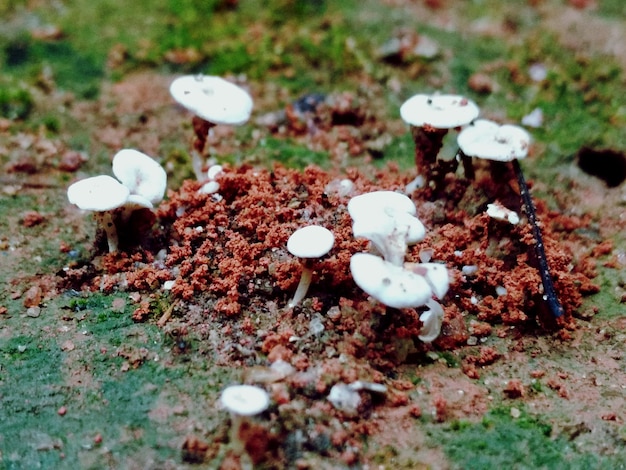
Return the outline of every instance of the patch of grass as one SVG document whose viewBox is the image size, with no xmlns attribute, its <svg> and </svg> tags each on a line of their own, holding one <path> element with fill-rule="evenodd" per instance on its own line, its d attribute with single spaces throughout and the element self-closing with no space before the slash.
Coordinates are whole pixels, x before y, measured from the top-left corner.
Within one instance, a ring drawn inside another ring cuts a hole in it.
<svg viewBox="0 0 626 470">
<path fill-rule="evenodd" d="M 0 116 L 12 120 L 21 120 L 27 118 L 30 114 L 34 106 L 34 101 L 31 92 L 24 84 L 16 83 L 11 80 L 0 80 Z"/>
<path fill-rule="evenodd" d="M 104 58 L 90 53 L 81 52 L 69 40 L 51 41 L 36 40 L 26 35 L 20 35 L 7 41 L 2 47 L 4 59 L 4 71 L 13 76 L 23 76 L 30 77 L 30 81 L 36 83 L 40 75 L 50 75 L 52 79 L 60 88 L 73 91 L 83 98 L 94 98 L 98 93 L 100 82 L 104 75 Z"/>
<path fill-rule="evenodd" d="M 329 159 L 328 155 L 324 152 L 316 152 L 287 140 L 270 137 L 266 137 L 256 149 L 254 158 L 259 162 L 263 162 L 267 163 L 276 162 L 280 163 L 284 166 L 291 168 L 303 168 L 310 164 L 317 165 L 323 168 L 328 167 Z"/>
<path fill-rule="evenodd" d="M 453 468 L 472 469 L 514 468 L 523 469 L 545 468 L 550 469 L 607 468 L 618 462 L 607 457 L 590 454 L 579 454 L 569 442 L 561 438 L 554 439 L 550 437 L 552 429 L 551 425 L 523 411 L 519 418 L 512 418 L 510 408 L 504 407 L 491 410 L 480 423 L 455 422 L 444 430 L 433 431 L 432 437 L 441 445 L 453 464 Z"/>
<path fill-rule="evenodd" d="M 61 460 L 54 448 L 63 444 L 62 435 L 59 431 L 57 410 L 67 401 L 67 392 L 59 384 L 61 380 L 61 352 L 52 341 L 39 339 L 33 336 L 22 335 L 0 341 L 0 353 L 2 357 L 2 369 L 0 373 L 0 396 L 2 396 L 2 409 L 3 417 L 0 423 L 0 450 L 5 458 L 7 468 L 29 468 L 56 467 Z"/>
</svg>

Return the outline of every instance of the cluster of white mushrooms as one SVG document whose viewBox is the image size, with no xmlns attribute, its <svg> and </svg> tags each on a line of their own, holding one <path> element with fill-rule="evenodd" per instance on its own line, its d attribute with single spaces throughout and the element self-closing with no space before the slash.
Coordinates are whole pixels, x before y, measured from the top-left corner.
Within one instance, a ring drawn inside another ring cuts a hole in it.
<svg viewBox="0 0 626 470">
<path fill-rule="evenodd" d="M 109 252 L 117 252 L 119 243 L 118 230 L 122 230 L 133 211 L 140 209 L 151 209 L 163 199 L 167 183 L 167 176 L 165 170 L 154 159 L 143 153 L 133 149 L 122 149 L 114 157 L 112 163 L 112 171 L 116 178 L 106 175 L 98 175 L 81 180 L 70 185 L 67 191 L 68 201 L 83 210 L 93 211 L 99 224 L 106 234 Z"/>
<path fill-rule="evenodd" d="M 443 264 L 427 262 L 421 263 L 404 263 L 407 247 L 424 239 L 426 229 L 416 215 L 416 208 L 412 200 L 403 194 L 390 191 L 375 191 L 350 198 L 348 205 L 348 211 L 353 220 L 353 236 L 369 239 L 376 253 L 358 253 L 351 256 L 350 267 L 352 276 L 356 284 L 369 295 L 389 307 L 397 309 L 427 307 L 419 317 L 423 325 L 419 337 L 423 342 L 431 342 L 439 335 L 443 318 L 443 307 L 433 298 L 442 299 L 448 291 L 449 279 L 447 268 Z"/>
<path fill-rule="evenodd" d="M 473 158 L 488 160 L 495 165 L 511 164 L 518 182 L 521 197 L 535 240 L 535 251 L 544 290 L 544 297 L 553 317 L 558 318 L 563 314 L 563 308 L 558 299 L 549 270 L 541 233 L 537 220 L 534 204 L 520 166 L 519 161 L 527 156 L 531 141 L 529 133 L 520 126 L 506 124 L 502 125 L 486 119 L 477 119 L 480 111 L 477 105 L 461 95 L 419 94 L 407 100 L 401 107 L 400 112 L 403 119 L 411 128 L 415 144 L 415 161 L 419 176 L 423 177 L 429 186 L 436 188 L 448 168 L 438 160 L 438 153 L 442 146 L 443 139 L 450 128 L 459 130 L 457 141 L 459 153 L 467 179 L 474 179 Z M 496 202 L 489 205 L 487 213 L 492 217 L 514 224 L 519 223 L 519 217 L 517 213 Z"/>
</svg>

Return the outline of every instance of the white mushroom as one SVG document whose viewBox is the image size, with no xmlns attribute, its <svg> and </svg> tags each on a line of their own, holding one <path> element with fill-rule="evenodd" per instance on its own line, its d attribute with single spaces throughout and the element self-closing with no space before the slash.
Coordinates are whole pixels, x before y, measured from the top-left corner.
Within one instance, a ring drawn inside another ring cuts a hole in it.
<svg viewBox="0 0 626 470">
<path fill-rule="evenodd" d="M 348 202 L 348 210 L 354 221 L 353 226 L 353 233 L 355 237 L 361 237 L 369 239 L 375 247 L 382 255 L 386 261 L 398 266 L 402 265 L 408 245 L 422 240 L 425 235 L 425 228 L 419 219 L 414 216 L 416 209 L 414 203 L 405 195 L 389 191 L 377 191 L 354 197 Z"/>
<path fill-rule="evenodd" d="M 165 171 L 159 163 L 147 155 L 139 151 L 132 149 L 121 149 L 114 157 L 112 163 L 112 170 L 114 175 L 130 190 L 130 194 L 138 196 L 150 202 L 151 206 L 160 202 L 164 196 L 167 184 L 167 176 Z"/>
<path fill-rule="evenodd" d="M 440 184 L 444 177 L 446 172 L 452 170 L 440 162 L 437 166 L 437 156 L 443 144 L 443 140 L 449 129 L 460 127 L 472 122 L 479 115 L 479 108 L 475 103 L 460 95 L 417 94 L 405 101 L 400 108 L 400 113 L 403 120 L 410 125 L 415 145 L 415 159 L 418 175 L 423 175 L 428 185 L 433 182 L 436 186 Z"/>
<path fill-rule="evenodd" d="M 231 443 L 235 450 L 242 455 L 245 451 L 245 443 L 241 441 L 240 434 L 241 426 L 247 418 L 264 412 L 268 407 L 270 402 L 269 395 L 265 390 L 257 386 L 245 385 L 232 385 L 223 390 L 220 399 L 222 406 L 229 411 L 231 418 Z"/>
<path fill-rule="evenodd" d="M 84 179 L 74 183 L 68 187 L 67 196 L 70 203 L 77 205 L 80 209 L 93 211 L 99 224 L 105 231 L 107 238 L 109 252 L 115 252 L 118 248 L 118 236 L 116 227 L 112 215 L 112 211 L 124 206 L 127 202 L 130 195 L 129 189 L 114 178 L 106 175 L 102 175 Z"/>
<path fill-rule="evenodd" d="M 450 129 L 463 126 L 474 120 L 479 115 L 479 108 L 475 103 L 460 95 L 438 94 L 418 94 L 413 96 L 403 103 L 400 109 L 400 113 L 403 120 L 411 126 L 420 128 L 427 127 L 438 129 Z"/>
<path fill-rule="evenodd" d="M 240 87 L 220 77 L 201 75 L 187 75 L 175 79 L 170 86 L 170 92 L 175 101 L 209 123 L 216 124 L 241 125 L 248 121 L 253 107 L 253 101 L 249 94 Z"/>
<path fill-rule="evenodd" d="M 311 225 L 296 230 L 289 238 L 287 244 L 287 249 L 291 254 L 300 258 L 303 260 L 302 274 L 294 296 L 288 305 L 289 309 L 295 306 L 305 297 L 312 280 L 313 271 L 310 265 L 310 260 L 324 256 L 331 250 L 334 244 L 334 236 L 331 231 L 323 227 L 315 225 Z"/>
<path fill-rule="evenodd" d="M 351 256 L 350 267 L 353 279 L 358 286 L 369 295 L 387 306 L 394 308 L 412 308 L 425 305 L 432 296 L 432 289 L 424 277 L 398 266 L 392 264 L 375 255 L 364 253 L 358 253 Z"/>
<path fill-rule="evenodd" d="M 475 157 L 494 161 L 507 162 L 516 159 L 521 159 L 526 157 L 530 146 L 530 137 L 529 133 L 519 126 L 509 125 L 500 125 L 492 121 L 482 119 L 476 121 L 462 130 L 457 137 L 457 142 L 462 152 L 469 157 Z"/>
<path fill-rule="evenodd" d="M 253 107 L 253 101 L 250 95 L 240 87 L 220 77 L 203 75 L 188 75 L 177 78 L 170 84 L 170 93 L 177 103 L 194 113 L 194 117 L 192 121 L 196 138 L 194 142 L 194 148 L 196 152 L 192 152 L 192 164 L 198 180 L 203 178 L 202 168 L 203 164 L 201 156 L 205 146 L 208 134 L 213 127 L 218 124 L 233 125 L 241 125 L 248 121 Z"/>
</svg>

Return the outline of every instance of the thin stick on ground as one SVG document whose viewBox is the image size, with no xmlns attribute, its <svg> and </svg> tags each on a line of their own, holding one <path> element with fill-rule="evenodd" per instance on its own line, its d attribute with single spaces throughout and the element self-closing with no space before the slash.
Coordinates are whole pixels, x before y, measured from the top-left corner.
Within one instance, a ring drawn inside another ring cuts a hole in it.
<svg viewBox="0 0 626 470">
<path fill-rule="evenodd" d="M 159 327 L 163 327 L 169 320 L 177 303 L 177 300 L 174 300 L 164 312 L 160 319 L 156 322 Z"/>
<path fill-rule="evenodd" d="M 535 252 L 539 266 L 538 267 L 544 291 L 544 298 L 554 318 L 558 318 L 562 316 L 564 311 L 554 287 L 553 281 L 546 256 L 542 235 L 537 220 L 536 211 L 528 186 L 524 177 L 518 160 L 513 160 L 512 163 L 519 184 L 522 201 L 526 209 L 527 216 L 531 225 L 533 234 L 535 241 Z"/>
</svg>

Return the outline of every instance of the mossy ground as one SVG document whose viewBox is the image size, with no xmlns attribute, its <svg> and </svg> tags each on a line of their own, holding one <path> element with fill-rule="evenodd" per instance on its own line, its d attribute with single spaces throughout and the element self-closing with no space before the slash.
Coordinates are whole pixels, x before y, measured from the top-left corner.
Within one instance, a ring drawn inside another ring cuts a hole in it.
<svg viewBox="0 0 626 470">
<path fill-rule="evenodd" d="M 581 310 L 598 309 L 590 323 L 583 323 L 573 342 L 558 343 L 551 337 L 502 339 L 490 335 L 487 344 L 508 352 L 518 343 L 531 354 L 528 365 L 515 364 L 515 354 L 485 369 L 478 384 L 494 396 L 488 412 L 441 423 L 426 413 L 393 442 L 370 436 L 363 458 L 386 467 L 415 468 L 425 464 L 437 468 L 623 468 L 626 412 L 622 384 L 610 384 L 624 373 L 623 272 L 607 263 L 626 251 L 623 233 L 624 188 L 608 189 L 576 170 L 575 155 L 580 146 L 626 149 L 626 104 L 624 100 L 624 63 L 587 43 L 579 51 L 565 46 L 556 18 L 563 12 L 605 22 L 607 29 L 626 25 L 626 13 L 621 0 L 599 1 L 596 9 L 576 10 L 557 0 L 511 4 L 493 1 L 465 2 L 444 1 L 438 8 L 426 8 L 422 2 L 241 1 L 236 9 L 224 1 L 75 1 L 68 4 L 0 0 L 0 115 L 4 134 L 0 139 L 0 161 L 8 170 L 25 154 L 37 154 L 23 139 L 36 137 L 90 156 L 78 175 L 108 171 L 112 145 L 93 137 L 104 119 L 113 127 L 132 128 L 144 117 L 152 124 L 156 112 L 115 114 L 103 90 L 147 70 L 152 77 L 181 73 L 242 74 L 256 87 L 269 93 L 259 104 L 264 111 L 276 110 L 305 93 L 359 90 L 363 99 L 376 94 L 380 114 L 397 121 L 399 104 L 414 92 L 443 90 L 467 94 L 478 102 L 486 116 L 514 123 L 539 106 L 544 112 L 544 125 L 533 131 L 537 151 L 524 168 L 535 184 L 533 191 L 556 211 L 592 217 L 588 246 L 608 237 L 615 243 L 611 256 L 600 257 L 598 281 L 602 288 Z M 77 175 L 59 171 L 54 161 L 36 161 L 34 173 L 15 171 L 2 175 L 3 192 L 0 196 L 0 306 L 7 309 L 0 317 L 0 468 L 184 468 L 179 447 L 187 434 L 224 435 L 229 418 L 214 405 L 222 387 L 241 378 L 240 371 L 226 368 L 192 336 L 182 339 L 155 325 L 169 299 L 154 298 L 154 315 L 147 323 L 133 323 L 128 296 L 63 292 L 41 300 L 40 311 L 28 314 L 24 299 L 32 280 L 53 276 L 69 264 L 89 260 L 94 222 L 66 209 L 65 188 Z M 249 129 L 236 130 L 242 143 L 225 157 L 230 162 L 264 164 L 276 159 L 289 166 L 326 163 L 324 152 L 313 151 L 297 138 L 267 137 L 252 154 L 244 144 L 252 138 Z M 471 351 L 436 353 L 396 372 L 417 386 L 409 395 L 418 400 L 421 385 L 433 386 L 438 377 L 457 378 L 462 357 Z M 399 32 L 409 29 L 434 39 L 440 49 L 434 58 L 412 57 L 399 63 L 384 61 L 375 52 Z M 169 167 L 173 186 L 189 176 L 188 127 L 162 133 L 153 149 Z M 392 159 L 409 172 L 412 167 L 412 142 L 408 133 L 390 132 L 393 137 L 373 163 L 383 165 Z M 518 376 L 525 378 L 528 392 L 521 403 L 501 396 L 502 381 Z M 525 72 L 534 63 L 544 64 L 548 78 L 534 83 Z M 45 223 L 27 228 L 22 222 L 25 212 L 36 210 L 45 217 Z M 124 133 L 121 143 L 141 147 L 146 133 Z M 472 75 L 487 74 L 490 90 L 477 90 L 470 85 Z M 89 108 L 95 117 L 77 119 L 76 102 Z M 360 155 L 351 164 L 368 164 L 373 157 Z M 543 370 L 547 376 L 531 379 L 527 371 Z M 595 418 L 581 422 L 575 415 Z"/>
</svg>

